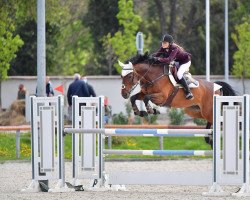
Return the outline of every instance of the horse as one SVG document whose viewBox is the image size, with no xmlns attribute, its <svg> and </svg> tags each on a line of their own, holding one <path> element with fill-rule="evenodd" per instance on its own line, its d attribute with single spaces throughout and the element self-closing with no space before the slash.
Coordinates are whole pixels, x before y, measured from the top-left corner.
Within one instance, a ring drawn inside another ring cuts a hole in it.
<svg viewBox="0 0 250 200">
<path fill-rule="evenodd" d="M 121 94 L 124 99 L 130 98 L 131 103 L 134 114 L 142 117 L 148 114 L 158 114 L 157 110 L 152 108 L 148 101 L 150 101 L 156 105 L 161 106 L 177 108 L 183 108 L 185 113 L 193 118 L 201 118 L 206 120 L 207 122 L 206 128 L 210 128 L 213 123 L 213 95 L 216 94 L 226 96 L 236 96 L 236 93 L 228 83 L 220 81 L 212 82 L 197 79 L 198 87 L 190 89 L 194 96 L 193 100 L 187 100 L 184 94 L 184 90 L 180 89 L 180 85 L 173 85 L 170 79 L 173 74 L 169 71 L 170 65 L 162 65 L 161 63 L 153 61 L 147 53 L 143 55 L 137 55 L 127 60 L 125 64 L 119 61 L 120 66 L 123 68 L 121 73 L 122 83 Z M 136 100 L 140 100 L 144 102 L 147 112 L 139 110 L 136 104 Z M 130 97 L 130 95 L 137 85 L 140 85 L 140 91 Z M 206 142 L 212 146 L 212 136 L 208 137 L 205 137 Z"/>
</svg>

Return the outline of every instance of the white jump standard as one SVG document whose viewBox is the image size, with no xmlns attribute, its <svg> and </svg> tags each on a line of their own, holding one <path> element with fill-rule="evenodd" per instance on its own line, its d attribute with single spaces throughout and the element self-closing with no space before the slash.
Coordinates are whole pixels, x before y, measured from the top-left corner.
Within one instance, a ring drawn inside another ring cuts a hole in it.
<svg viewBox="0 0 250 200">
<path fill-rule="evenodd" d="M 27 192 L 36 192 L 40 191 L 39 180 L 57 180 L 55 188 L 48 189 L 51 192 L 73 191 L 65 186 L 64 149 L 63 132 L 72 134 L 72 184 L 75 186 L 81 185 L 82 180 L 90 180 L 91 184 L 91 188 L 98 188 L 105 189 L 115 185 L 152 184 L 181 185 L 212 185 L 210 191 L 202 194 L 209 196 L 233 195 L 236 196 L 249 196 L 249 98 L 248 94 L 243 96 L 214 96 L 213 130 L 199 129 L 190 130 L 178 129 L 165 129 L 161 130 L 155 129 L 103 129 L 104 115 L 104 99 L 100 97 L 94 97 L 86 98 L 73 96 L 72 128 L 63 129 L 63 119 L 62 115 L 63 99 L 61 96 L 55 97 L 31 97 L 32 157 L 32 181 L 29 187 L 23 190 Z M 188 156 L 207 155 L 211 155 L 212 152 L 213 158 L 213 170 L 209 171 L 169 171 L 159 172 L 155 171 L 151 172 L 147 171 L 133 172 L 118 171 L 107 174 L 105 171 L 105 161 L 104 156 L 107 154 L 127 154 L 150 155 L 184 155 Z M 104 141 L 105 137 L 110 135 L 115 136 L 172 137 L 203 137 L 211 134 L 213 132 L 213 151 L 189 150 L 110 150 L 104 148 Z M 238 193 L 227 192 L 223 191 L 221 185 L 236 185 L 241 187 Z"/>
<path fill-rule="evenodd" d="M 31 128 L 32 138 L 31 142 L 32 152 L 32 181 L 28 188 L 21 190 L 24 192 L 36 192 L 41 191 L 39 181 L 48 180 L 57 180 L 56 188 L 49 189 L 48 192 L 56 192 L 71 191 L 65 184 L 64 159 L 63 127 L 63 119 L 62 115 L 63 107 L 63 96 L 53 97 L 36 97 L 32 96 L 31 99 Z"/>
<path fill-rule="evenodd" d="M 242 185 L 240 192 L 231 195 L 243 196 L 249 194 L 249 176 L 248 165 L 249 167 L 248 153 L 247 149 L 249 149 L 248 139 L 249 131 L 249 95 L 244 95 L 246 96 L 228 97 L 214 96 L 214 127 L 213 125 L 214 146 L 213 154 L 214 158 L 213 171 L 207 172 L 121 172 L 122 171 L 107 174 L 103 171 L 101 174 L 105 177 L 99 185 L 101 186 L 116 184 L 120 185 L 127 184 L 167 184 L 190 185 L 213 185 L 210 191 L 203 195 L 229 195 L 230 193 L 223 191 L 219 185 Z M 204 136 L 204 134 L 211 134 L 211 130 L 192 130 L 193 134 L 190 134 L 190 130 L 175 130 L 167 129 L 163 130 L 151 129 L 149 130 L 141 129 L 85 129 L 65 129 L 64 131 L 68 133 L 81 134 L 96 134 L 106 136 L 110 135 L 119 136 L 181 136 Z M 104 159 L 100 159 L 100 155 L 109 154 L 122 154 L 167 155 L 183 155 L 208 154 L 212 152 L 198 151 L 189 151 L 185 150 L 181 151 L 163 150 L 108 150 L 104 149 L 102 144 L 97 147 L 102 149 L 98 152 L 103 152 L 97 156 L 102 162 L 100 169 L 104 169 Z M 220 150 L 221 142 L 220 137 L 222 137 L 222 150 Z M 240 143 L 239 139 L 241 135 L 243 143 Z M 239 150 L 240 144 L 242 144 L 242 151 Z M 88 117 L 93 118 L 89 114 Z M 85 143 L 86 147 L 89 144 Z M 82 120 L 85 121 L 84 117 Z"/>
<path fill-rule="evenodd" d="M 203 193 L 203 195 L 208 196 L 212 196 L 229 195 L 229 192 L 224 192 L 220 186 L 224 184 L 231 185 L 241 185 L 241 189 L 236 193 L 232 193 L 233 196 L 250 196 L 249 179 L 249 110 L 249 95 L 242 96 L 229 96 L 221 97 L 215 96 L 214 99 L 214 114 L 213 112 L 214 120 L 213 128 L 214 132 L 213 143 L 214 148 L 213 163 L 213 185 L 208 193 Z M 220 140 L 222 136 L 223 140 Z M 240 143 L 240 137 L 242 141 Z M 220 148 L 222 145 L 222 149 Z"/>
</svg>

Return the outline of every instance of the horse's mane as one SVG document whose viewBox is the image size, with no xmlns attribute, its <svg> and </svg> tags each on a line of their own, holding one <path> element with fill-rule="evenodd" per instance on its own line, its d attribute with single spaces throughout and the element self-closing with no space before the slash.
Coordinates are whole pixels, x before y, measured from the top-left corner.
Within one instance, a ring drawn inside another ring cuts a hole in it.
<svg viewBox="0 0 250 200">
<path fill-rule="evenodd" d="M 145 54 L 141 55 L 142 54 L 137 54 L 137 55 L 126 60 L 125 63 L 129 64 L 128 63 L 130 62 L 134 65 L 139 63 L 143 63 L 150 62 L 151 60 L 149 55 L 147 51 Z"/>
</svg>

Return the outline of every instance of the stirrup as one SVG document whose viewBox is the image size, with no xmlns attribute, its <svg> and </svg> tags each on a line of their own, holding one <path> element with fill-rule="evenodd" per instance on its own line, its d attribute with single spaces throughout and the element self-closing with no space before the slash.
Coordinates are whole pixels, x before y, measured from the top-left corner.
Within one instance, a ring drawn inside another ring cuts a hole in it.
<svg viewBox="0 0 250 200">
<path fill-rule="evenodd" d="M 186 99 L 190 100 L 194 98 L 193 94 L 190 92 L 186 94 Z"/>
</svg>

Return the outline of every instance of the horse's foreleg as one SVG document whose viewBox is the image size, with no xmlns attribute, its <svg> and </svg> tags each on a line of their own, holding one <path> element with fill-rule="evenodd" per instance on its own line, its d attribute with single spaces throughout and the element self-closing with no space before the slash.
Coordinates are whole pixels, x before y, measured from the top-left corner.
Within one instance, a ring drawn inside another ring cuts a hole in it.
<svg viewBox="0 0 250 200">
<path fill-rule="evenodd" d="M 136 100 L 143 100 L 145 95 L 144 93 L 140 92 L 130 97 L 130 99 L 132 107 L 133 110 L 135 115 L 138 115 L 142 117 L 147 115 L 148 114 L 144 111 L 140 111 L 137 106 L 136 104 Z"/>
<path fill-rule="evenodd" d="M 150 106 L 149 102 L 151 98 L 151 95 L 145 95 L 144 100 L 143 100 L 145 104 L 145 106 L 147 110 L 148 113 L 151 114 L 156 114 L 154 115 L 161 113 L 159 111 L 151 107 L 151 104 Z"/>
</svg>

